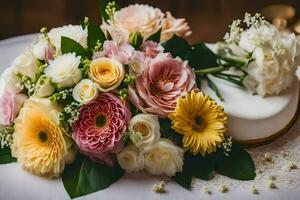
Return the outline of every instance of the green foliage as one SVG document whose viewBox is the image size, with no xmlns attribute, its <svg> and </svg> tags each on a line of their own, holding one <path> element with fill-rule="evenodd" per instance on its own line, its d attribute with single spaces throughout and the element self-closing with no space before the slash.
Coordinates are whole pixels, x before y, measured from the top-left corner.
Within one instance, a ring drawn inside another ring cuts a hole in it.
<svg viewBox="0 0 300 200">
<path fill-rule="evenodd" d="M 70 38 L 63 36 L 61 38 L 61 50 L 63 54 L 72 53 L 76 53 L 77 57 L 78 56 L 84 57 L 86 55 L 87 51 L 77 42 Z"/>
<path fill-rule="evenodd" d="M 146 39 L 146 41 L 151 41 L 159 43 L 160 42 L 161 34 L 161 29 L 160 29 L 155 33 L 151 35 L 151 36 Z"/>
<path fill-rule="evenodd" d="M 121 166 L 115 165 L 114 167 L 110 167 L 98 164 L 90 160 L 89 159 L 78 154 L 75 162 L 71 165 L 67 165 L 62 175 L 62 180 L 65 188 L 71 198 L 74 198 L 89 194 L 107 188 L 112 184 L 121 178 L 125 174 L 124 170 L 119 167 Z"/>
<path fill-rule="evenodd" d="M 177 56 L 184 60 L 185 60 L 186 57 L 188 53 L 191 49 L 191 48 L 187 41 L 180 37 L 176 35 L 174 35 L 171 39 L 162 44 L 165 50 L 165 52 L 169 52 L 171 53 L 173 57 L 177 57 Z"/>
<path fill-rule="evenodd" d="M 98 51 L 100 47 L 101 49 L 104 42 L 106 40 L 105 35 L 98 25 L 92 22 L 89 22 L 88 25 L 88 36 L 87 41 L 89 50 L 94 51 L 95 47 L 101 45 L 98 49 Z"/>
<path fill-rule="evenodd" d="M 233 144 L 230 155 L 226 156 L 222 150 L 217 152 L 216 154 L 215 165 L 215 171 L 225 176 L 227 176 L 234 179 L 243 180 L 252 180 L 254 179 L 256 175 L 255 170 L 255 165 L 251 157 L 248 152 L 244 150 L 241 146 L 237 144 Z"/>
<path fill-rule="evenodd" d="M 218 65 L 217 61 L 218 59 L 217 55 L 210 50 L 204 43 L 199 43 L 197 44 L 192 46 L 191 50 L 189 51 L 187 57 L 186 55 L 186 59 L 189 61 L 189 65 L 195 69 L 197 70 L 206 68 L 205 69 L 213 67 L 217 67 Z"/>
<path fill-rule="evenodd" d="M 176 145 L 181 146 L 182 146 L 182 135 L 176 132 L 175 131 L 175 130 L 171 128 L 172 126 L 170 119 L 166 118 L 167 119 L 160 119 L 160 123 L 161 137 L 169 139 L 173 141 Z"/>
<path fill-rule="evenodd" d="M 0 148 L 0 164 L 5 164 L 9 163 L 16 162 L 16 159 L 12 157 L 10 148 L 8 147 L 3 147 L 5 148 Z"/>
<path fill-rule="evenodd" d="M 99 0 L 100 10 L 100 12 L 104 21 L 107 21 L 115 11 L 119 10 L 120 8 L 119 4 L 116 1 L 112 0 Z M 115 2 L 114 5 L 115 6 L 111 6 L 113 2 Z"/>
</svg>

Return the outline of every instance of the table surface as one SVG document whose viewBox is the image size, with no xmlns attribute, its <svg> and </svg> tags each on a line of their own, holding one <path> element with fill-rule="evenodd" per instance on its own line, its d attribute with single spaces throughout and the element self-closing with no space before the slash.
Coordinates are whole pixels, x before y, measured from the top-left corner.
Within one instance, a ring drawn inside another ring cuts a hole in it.
<svg viewBox="0 0 300 200">
<path fill-rule="evenodd" d="M 127 175 L 107 189 L 79 198 L 80 199 L 128 199 L 135 200 L 169 199 L 176 200 L 187 199 L 191 200 L 206 199 L 241 199 L 245 200 L 250 199 L 270 199 L 275 200 L 286 199 L 295 200 L 300 198 L 300 169 L 294 170 L 290 172 L 286 170 L 287 164 L 292 161 L 300 168 L 300 117 L 294 126 L 282 137 L 275 141 L 271 144 L 249 150 L 254 159 L 257 167 L 261 172 L 254 181 L 237 181 L 216 174 L 212 181 L 193 180 L 194 186 L 192 191 L 187 191 L 171 180 L 166 186 L 167 194 L 157 194 L 152 192 L 152 186 L 162 180 L 162 178 L 148 175 L 143 173 Z M 69 199 L 68 195 L 64 189 L 61 179 L 56 179 L 50 180 L 32 175 L 23 169 L 16 163 L 0 165 L 0 199 L 16 200 L 20 199 L 25 200 L 52 200 Z M 31 34 L 0 41 L 0 72 L 7 68 L 15 57 L 24 51 L 34 41 L 35 35 Z M 274 157 L 275 164 L 267 165 L 262 162 L 261 158 L 265 152 L 270 152 Z M 276 190 L 271 190 L 267 188 L 268 176 L 277 176 L 276 184 L 279 188 Z M 220 193 L 217 189 L 223 185 L 229 186 L 229 192 L 225 194 Z M 210 196 L 204 193 L 202 189 L 205 185 L 213 192 Z M 252 194 L 251 189 L 254 185 L 260 192 L 259 196 Z M 288 156 L 282 156 L 288 153 Z"/>
</svg>

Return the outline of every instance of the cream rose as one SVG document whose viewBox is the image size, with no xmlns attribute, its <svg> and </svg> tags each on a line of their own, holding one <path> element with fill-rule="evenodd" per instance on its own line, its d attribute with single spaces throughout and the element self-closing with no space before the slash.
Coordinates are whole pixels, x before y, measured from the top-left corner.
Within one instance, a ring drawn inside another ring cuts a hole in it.
<svg viewBox="0 0 300 200">
<path fill-rule="evenodd" d="M 45 60 L 46 56 L 45 54 L 46 50 L 48 47 L 48 42 L 41 34 L 38 39 L 37 43 L 34 44 L 32 48 L 32 52 L 35 58 L 39 59 L 40 60 Z"/>
<path fill-rule="evenodd" d="M 51 85 L 51 81 L 50 78 L 45 75 L 42 75 L 37 82 L 35 88 L 34 94 L 35 96 L 43 98 L 43 97 L 47 97 L 53 94 L 55 90 L 55 88 Z"/>
<path fill-rule="evenodd" d="M 82 76 L 82 72 L 79 68 L 80 61 L 80 57 L 75 55 L 75 53 L 69 53 L 56 57 L 55 61 L 54 59 L 49 61 L 49 65 L 44 71 L 46 75 L 52 79 L 52 81 L 62 87 L 71 87 L 78 83 L 80 80 Z"/>
<path fill-rule="evenodd" d="M 20 73 L 23 75 L 25 75 L 34 80 L 36 77 L 36 75 L 39 71 L 39 63 L 37 59 L 33 56 L 32 52 L 28 50 L 29 51 L 27 51 L 19 56 L 14 60 L 12 64 L 12 68 L 14 69 L 15 73 Z"/>
<path fill-rule="evenodd" d="M 96 98 L 98 94 L 98 91 L 96 85 L 89 79 L 83 79 L 74 87 L 73 92 L 73 98 L 78 102 L 82 104 L 88 103 L 89 102 Z"/>
<path fill-rule="evenodd" d="M 117 61 L 113 59 L 102 57 L 103 58 L 98 58 L 92 61 L 90 65 L 89 74 L 90 79 L 96 83 L 100 91 L 105 92 L 113 90 L 117 88 L 121 83 L 123 79 L 125 74 L 125 70 L 122 64 Z"/>
<path fill-rule="evenodd" d="M 128 41 L 129 33 L 140 32 L 145 39 L 150 36 L 156 32 L 161 28 L 164 15 L 161 10 L 147 5 L 143 5 L 135 4 L 121 9 L 114 14 L 113 19 L 108 21 L 109 24 L 103 27 L 110 32 L 115 42 L 116 41 L 122 41 L 125 37 Z"/>
<path fill-rule="evenodd" d="M 82 26 L 78 25 L 69 25 L 61 27 L 51 29 L 48 34 L 50 41 L 55 47 L 57 52 L 60 53 L 61 45 L 61 37 L 64 36 L 72 39 L 77 42 L 82 46 L 85 48 L 87 48 L 87 30 L 82 28 Z"/>
<path fill-rule="evenodd" d="M 145 169 L 150 173 L 154 175 L 166 175 L 170 177 L 174 176 L 177 172 L 182 172 L 184 151 L 179 147 L 175 145 L 170 141 L 166 139 L 160 139 L 160 141 L 159 141 L 153 145 L 152 145 L 145 147 L 145 148 L 143 152 L 145 161 L 144 160 Z"/>
<path fill-rule="evenodd" d="M 118 162 L 122 168 L 128 172 L 137 172 L 143 169 L 144 165 L 144 158 L 142 154 L 137 151 L 136 151 L 131 147 L 129 146 L 127 147 L 117 155 L 117 158 Z"/>
<path fill-rule="evenodd" d="M 147 145 L 149 145 L 153 144 L 159 140 L 161 134 L 160 131 L 160 127 L 159 123 L 158 118 L 156 115 L 146 114 L 139 114 L 135 116 L 134 116 L 129 123 L 129 124 L 128 128 L 130 132 L 132 137 L 131 138 L 132 141 L 137 147 L 142 148 Z"/>
</svg>

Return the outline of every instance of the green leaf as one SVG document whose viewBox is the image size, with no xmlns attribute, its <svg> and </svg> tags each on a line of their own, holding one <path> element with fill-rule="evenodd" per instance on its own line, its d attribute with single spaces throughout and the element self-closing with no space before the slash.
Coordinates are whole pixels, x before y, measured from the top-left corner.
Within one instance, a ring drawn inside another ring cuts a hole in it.
<svg viewBox="0 0 300 200">
<path fill-rule="evenodd" d="M 213 67 L 217 67 L 218 65 L 217 61 L 218 59 L 217 55 L 213 52 L 203 43 L 198 43 L 192 47 L 192 50 L 188 52 L 187 60 L 189 61 L 189 65 L 197 70 L 198 69 L 204 69 Z"/>
<path fill-rule="evenodd" d="M 178 35 L 174 35 L 171 39 L 162 44 L 165 50 L 165 52 L 170 52 L 174 58 L 178 56 L 184 60 L 185 60 L 186 57 L 191 48 L 187 41 L 182 38 L 177 36 Z"/>
<path fill-rule="evenodd" d="M 151 41 L 159 43 L 160 42 L 161 34 L 161 29 L 160 29 L 155 33 L 151 35 L 151 36 L 146 39 L 146 41 Z"/>
<path fill-rule="evenodd" d="M 94 49 L 98 41 L 103 44 L 106 39 L 105 35 L 98 25 L 94 23 L 90 22 L 89 21 L 88 30 L 88 37 L 87 39 L 88 47 L 91 51 L 92 50 Z"/>
<path fill-rule="evenodd" d="M 227 176 L 234 179 L 243 180 L 252 180 L 254 179 L 256 175 L 255 170 L 255 165 L 251 157 L 248 152 L 243 149 L 242 147 L 237 144 L 234 144 L 231 151 L 230 156 L 225 156 L 224 152 L 220 149 L 216 154 L 215 167 L 215 171 L 225 176 Z"/>
<path fill-rule="evenodd" d="M 211 155 L 207 155 L 204 157 L 203 158 L 200 154 L 194 155 L 190 153 L 186 153 L 185 156 L 184 163 L 185 161 L 185 166 L 186 170 L 190 172 L 193 177 L 196 177 L 205 180 L 209 180 L 212 178 L 212 174 L 214 170 L 214 157 Z"/>
<path fill-rule="evenodd" d="M 77 57 L 78 56 L 84 57 L 86 54 L 86 50 L 78 43 L 72 39 L 67 37 L 62 36 L 61 39 L 61 50 L 63 54 L 70 53 L 76 53 Z"/>
<path fill-rule="evenodd" d="M 83 157 L 79 155 L 76 160 L 72 165 L 66 166 L 62 176 L 62 180 L 65 188 L 71 198 L 74 198 L 89 194 L 107 188 L 112 184 L 118 180 L 123 176 L 125 172 L 117 165 L 113 167 L 104 166 L 93 162 L 87 158 Z"/>
<path fill-rule="evenodd" d="M 3 147 L 5 148 L 0 148 L 0 164 L 5 164 L 9 163 L 16 162 L 16 159 L 12 157 L 10 148 L 8 147 Z"/>
<path fill-rule="evenodd" d="M 191 189 L 192 176 L 188 171 L 184 170 L 183 171 L 176 174 L 172 179 L 178 183 L 180 185 L 185 188 L 189 190 Z"/>
</svg>

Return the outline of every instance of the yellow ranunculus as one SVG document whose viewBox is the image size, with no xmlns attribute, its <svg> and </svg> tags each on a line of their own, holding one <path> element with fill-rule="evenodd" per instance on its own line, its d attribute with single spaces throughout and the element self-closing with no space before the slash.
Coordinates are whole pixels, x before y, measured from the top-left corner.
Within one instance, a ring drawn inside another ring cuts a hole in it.
<svg viewBox="0 0 300 200">
<path fill-rule="evenodd" d="M 123 65 L 117 61 L 113 59 L 102 57 L 104 58 L 99 58 L 92 61 L 90 65 L 89 74 L 90 79 L 97 83 L 99 90 L 105 92 L 116 89 L 121 83 L 124 77 L 125 71 Z"/>
<path fill-rule="evenodd" d="M 183 135 L 183 146 L 185 150 L 190 150 L 194 154 L 200 153 L 203 157 L 207 153 L 211 153 L 216 151 L 217 146 L 222 142 L 224 138 L 224 134 L 226 130 L 225 126 L 227 119 L 222 107 L 217 105 L 217 103 L 208 96 L 206 96 L 201 92 L 192 91 L 192 92 L 186 94 L 185 96 L 178 99 L 177 104 L 175 111 L 168 116 L 172 121 L 172 128 L 179 133 Z"/>
<path fill-rule="evenodd" d="M 72 146 L 72 139 L 66 136 L 59 125 L 58 120 L 59 109 L 47 99 L 35 98 L 30 98 L 25 103 L 18 117 L 15 122 L 15 131 L 13 135 L 12 155 L 17 158 L 18 162 L 26 169 L 36 175 L 51 177 L 58 177 L 63 170 L 66 163 L 72 162 L 76 153 Z"/>
</svg>

